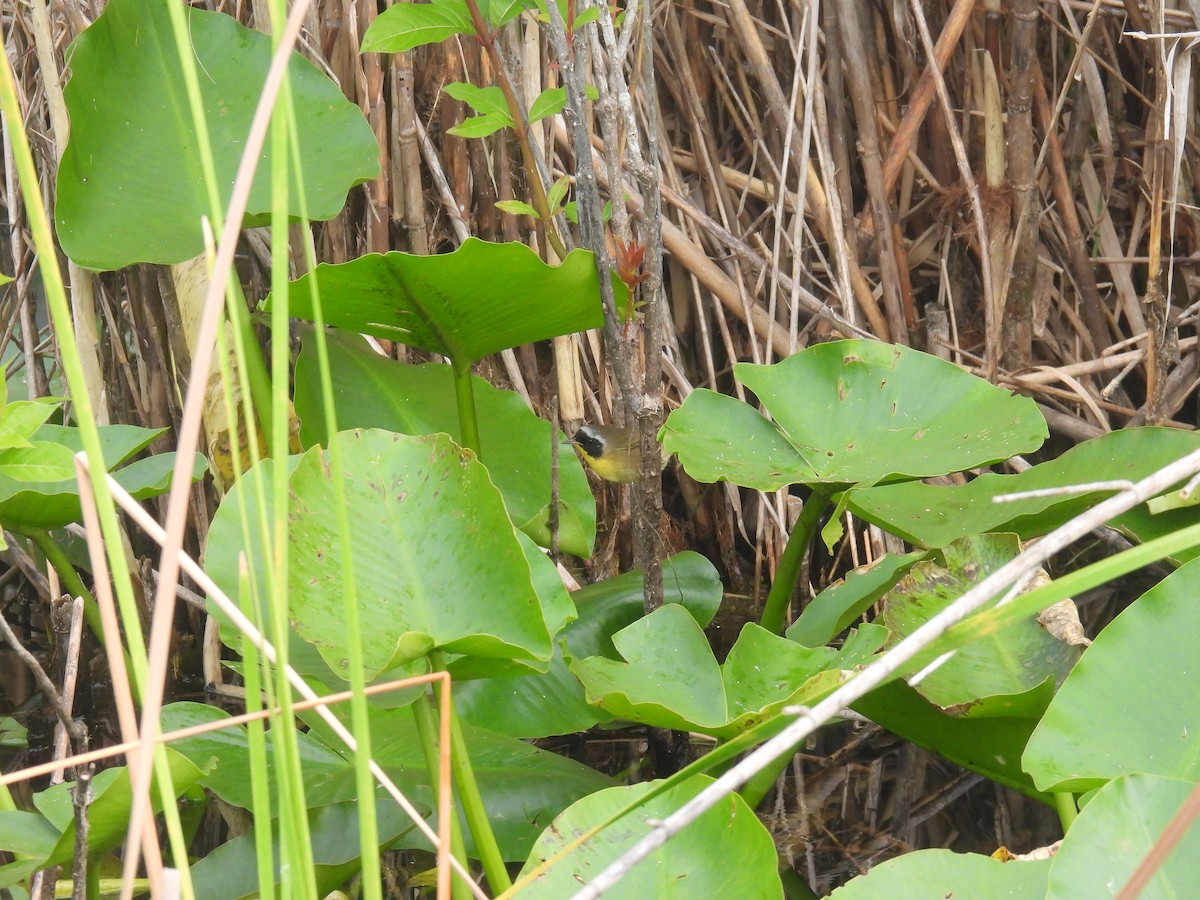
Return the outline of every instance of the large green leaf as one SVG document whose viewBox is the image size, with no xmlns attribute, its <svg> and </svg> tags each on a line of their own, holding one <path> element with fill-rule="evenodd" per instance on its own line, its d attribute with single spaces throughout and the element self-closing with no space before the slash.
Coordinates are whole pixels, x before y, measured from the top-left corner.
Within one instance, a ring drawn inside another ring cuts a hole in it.
<svg viewBox="0 0 1200 900">
<path fill-rule="evenodd" d="M 850 511 L 918 545 L 937 548 L 965 535 L 998 530 L 1012 531 L 1025 538 L 1044 534 L 1098 502 L 1113 491 L 1065 495 L 1058 493 L 998 503 L 993 498 L 1003 495 L 1105 481 L 1138 480 L 1200 447 L 1200 433 L 1166 428 L 1136 428 L 1117 431 L 1077 445 L 1059 457 L 1013 475 L 984 474 L 965 485 L 953 487 L 912 482 L 854 489 L 847 498 Z M 1181 511 L 1173 521 L 1196 521 L 1198 513 Z"/>
<path fill-rule="evenodd" d="M 435 647 L 454 654 L 525 662 L 531 669 L 544 671 L 553 652 L 547 618 L 531 581 L 530 568 L 501 500 L 484 467 L 444 435 L 414 437 L 376 430 L 335 434 L 343 467 L 343 482 L 361 621 L 369 625 L 360 636 L 368 678 L 392 664 L 422 657 Z M 288 482 L 292 498 L 289 514 L 290 565 L 287 578 L 292 622 L 300 635 L 316 645 L 333 670 L 346 677 L 346 642 L 341 544 L 334 515 L 336 497 L 326 454 L 316 447 L 303 456 Z"/>
<path fill-rule="evenodd" d="M 561 645 L 557 647 L 549 669 L 545 674 L 480 679 L 457 685 L 455 693 L 460 716 L 473 723 L 513 737 L 534 738 L 579 732 L 612 717 L 587 702 L 583 687 L 566 665 Z M 581 589 L 571 595 L 580 617 L 566 626 L 561 635 L 575 658 L 615 655 L 610 636 L 643 616 L 642 572 L 633 571 Z M 663 561 L 664 603 L 682 604 L 702 626 L 710 621 L 721 599 L 722 587 L 713 565 L 701 555 L 687 551 Z"/>
<path fill-rule="evenodd" d="M 1200 781 L 1200 743 L 1193 737 L 1200 733 L 1200 693 L 1195 688 L 1200 669 L 1196 649 L 1200 639 L 1200 561 L 1193 561 L 1170 575 L 1128 607 L 1100 633 L 1060 689 L 1030 741 L 1023 763 L 1042 789 L 1084 791 L 1124 774 L 1146 773 Z"/>
<path fill-rule="evenodd" d="M 885 632 L 877 626 L 864 626 L 840 653 L 831 648 L 806 648 L 748 622 L 722 666 L 718 664 L 700 626 L 682 606 L 670 603 L 613 635 L 613 643 L 625 662 L 595 656 L 570 662 L 571 669 L 583 684 L 590 700 L 617 717 L 664 727 L 701 732 L 728 739 L 770 717 L 787 704 L 813 703 L 842 683 L 844 670 L 863 662 L 884 642 Z"/>
<path fill-rule="evenodd" d="M 919 683 L 917 689 L 924 697 L 944 708 L 964 706 L 977 707 L 981 699 L 999 695 L 1015 695 L 1063 681 L 1079 656 L 1080 648 L 1054 636 L 1031 616 L 1012 626 L 990 634 L 962 648 Z M 961 539 L 943 550 L 942 559 L 916 563 L 886 596 L 882 622 L 891 632 L 890 640 L 893 644 L 905 638 L 982 579 L 1021 552 L 1016 536 L 990 534 Z M 1007 703 L 1000 714 L 1011 714 Z"/>
<path fill-rule="evenodd" d="M 96 269 L 115 269 L 138 262 L 175 263 L 203 252 L 201 218 L 210 215 L 179 59 L 166 4 L 157 0 L 110 0 L 103 14 L 76 39 L 70 61 L 73 76 L 63 91 L 71 121 L 71 135 L 59 169 L 56 221 L 63 250 L 76 262 Z M 358 107 L 348 101 L 334 83 L 298 54 L 293 54 L 288 71 L 296 114 L 304 183 L 298 186 L 293 175 L 289 193 L 293 199 L 303 190 L 310 218 L 327 219 L 339 213 L 350 186 L 378 176 L 378 149 L 372 131 Z M 271 37 L 245 28 L 228 16 L 188 7 L 188 51 L 195 57 L 222 205 L 227 202 L 270 60 Z M 271 207 L 270 139 L 267 138 L 250 198 L 246 225 L 262 224 Z"/>
<path fill-rule="evenodd" d="M 632 898 L 754 898 L 760 900 L 783 897 L 776 851 L 770 834 L 736 793 L 711 808 L 632 869 L 611 895 Z M 565 850 L 567 854 L 519 890 L 521 898 L 556 900 L 571 896 L 648 833 L 652 823 L 668 816 L 714 781 L 701 774 L 663 792 L 578 847 L 570 848 L 579 835 L 617 812 L 653 788 L 653 782 L 602 790 L 577 802 L 553 822 L 540 837 L 522 871 L 522 877 Z"/>
<path fill-rule="evenodd" d="M 421 348 L 467 364 L 507 348 L 602 326 L 603 319 L 599 288 L 592 253 L 576 249 L 558 266 L 549 266 L 522 243 L 493 243 L 470 238 L 452 253 L 425 256 L 398 252 L 370 254 L 340 265 L 322 264 L 289 287 L 289 314 L 309 320 L 313 318 L 313 288 L 317 288 L 325 324 Z M 269 310 L 274 295 L 263 304 Z"/>
<path fill-rule="evenodd" d="M 0 464 L 0 523 L 12 530 L 40 529 L 50 531 L 81 519 L 81 508 L 72 455 L 82 450 L 82 440 L 77 428 L 44 423 L 33 435 L 35 445 L 51 445 L 53 450 L 51 474 L 66 475 L 61 480 L 32 481 L 15 478 Z M 166 492 L 177 457 L 174 453 L 161 454 L 123 465 L 132 455 L 141 451 L 160 436 L 166 429 L 148 429 L 125 425 L 100 426 L 100 441 L 103 458 L 117 481 L 138 500 Z M 194 454 L 192 462 L 192 479 L 200 481 L 206 470 L 206 460 L 199 454 Z M 31 452 L 27 449 L 7 452 Z"/>
<path fill-rule="evenodd" d="M 678 454 L 686 471 L 699 481 L 725 480 L 761 489 L 777 489 L 796 481 L 847 484 L 939 475 L 995 462 L 1038 448 L 1047 436 L 1046 424 L 1033 401 L 996 387 L 943 360 L 903 347 L 869 341 L 843 341 L 816 345 L 771 366 L 736 364 L 734 373 L 771 413 L 774 425 L 734 399 L 696 391 L 667 419 L 663 440 L 666 451 Z"/>
<path fill-rule="evenodd" d="M 1016 860 L 1005 862 L 978 854 L 962 854 L 942 849 L 928 849 L 906 854 L 873 867 L 867 874 L 856 877 L 830 895 L 831 900 L 874 900 L 881 897 L 960 897 L 975 900 L 1019 900 L 1043 896 L 1051 864 L 1050 860 L 1028 861 Z"/>
<path fill-rule="evenodd" d="M 338 428 L 379 428 L 405 434 L 445 433 L 458 441 L 460 430 L 452 372 L 448 366 L 436 364 L 413 366 L 399 364 L 370 350 L 361 337 L 332 331 L 326 335 Z M 543 546 L 550 545 L 549 525 L 552 429 L 549 423 L 533 414 L 514 393 L 499 390 L 481 379 L 473 378 L 473 394 L 478 415 L 481 449 L 490 474 L 516 526 Z M 590 556 L 596 528 L 595 502 L 579 459 L 565 447 L 560 447 L 558 476 L 559 492 L 559 547 L 580 557 Z M 321 397 L 321 376 L 312 337 L 307 335 L 296 368 L 295 406 L 302 423 L 301 438 L 306 447 L 329 440 Z"/>
<path fill-rule="evenodd" d="M 1195 790 L 1195 779 L 1181 780 L 1150 775 L 1128 775 L 1117 778 L 1095 794 L 1068 831 L 1052 863 L 1046 899 L 1053 900 L 1115 896 L 1156 843 L 1170 820 Z M 1172 900 L 1196 896 L 1196 887 L 1200 882 L 1200 829 L 1193 824 L 1158 868 L 1148 885 L 1138 896 L 1143 900 Z"/>
</svg>

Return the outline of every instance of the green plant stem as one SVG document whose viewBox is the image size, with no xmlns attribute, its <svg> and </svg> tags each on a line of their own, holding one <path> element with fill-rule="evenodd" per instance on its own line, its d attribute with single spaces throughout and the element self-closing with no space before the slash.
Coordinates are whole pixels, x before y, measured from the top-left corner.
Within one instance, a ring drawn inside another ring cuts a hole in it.
<svg viewBox="0 0 1200 900">
<path fill-rule="evenodd" d="M 760 620 L 760 626 L 775 634 L 781 633 L 806 551 L 819 523 L 820 517 L 836 489 L 836 485 L 818 484 L 813 486 L 813 491 L 794 526 L 776 570 L 775 577 Z"/>
<path fill-rule="evenodd" d="M 1055 792 L 1053 796 L 1064 834 L 1068 832 L 1070 827 L 1079 814 L 1074 793 L 1068 792 Z"/>
<path fill-rule="evenodd" d="M 440 763 L 438 748 L 438 729 L 433 710 L 434 698 L 426 694 L 413 703 L 411 707 L 430 779 L 435 805 L 438 799 L 437 790 L 437 774 Z M 451 853 L 469 872 L 469 863 L 456 805 L 452 801 L 450 823 Z M 473 896 L 469 886 L 463 880 L 462 876 L 452 871 L 450 875 L 452 896 L 457 900 L 469 900 Z"/>
<path fill-rule="evenodd" d="M 452 366 L 461 434 L 461 446 L 473 451 L 478 459 L 482 459 L 477 417 L 474 396 L 470 361 L 460 361 L 456 356 L 452 361 Z"/>
<path fill-rule="evenodd" d="M 498 895 L 510 889 L 512 885 L 505 863 L 489 821 L 469 757 L 460 721 L 452 697 L 449 702 L 451 735 L 451 766 L 464 814 L 470 827 L 476 850 L 488 880 L 493 895 Z M 436 651 L 430 655 L 431 660 L 438 669 L 444 671 L 446 666 L 440 652 Z"/>
<path fill-rule="evenodd" d="M 493 32 L 488 26 L 475 0 L 465 0 L 480 44 L 488 55 L 498 85 L 501 89 L 514 124 L 514 129 L 521 151 L 533 203 L 545 228 L 546 237 L 560 260 L 564 259 L 568 252 L 557 232 L 530 140 L 526 112 L 519 103 L 503 62 L 496 47 Z"/>
</svg>

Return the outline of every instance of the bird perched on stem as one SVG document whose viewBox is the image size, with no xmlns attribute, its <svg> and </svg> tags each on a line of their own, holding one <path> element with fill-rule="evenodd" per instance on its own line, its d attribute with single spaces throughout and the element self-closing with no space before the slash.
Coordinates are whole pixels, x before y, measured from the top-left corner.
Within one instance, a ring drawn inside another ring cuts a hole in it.
<svg viewBox="0 0 1200 900">
<path fill-rule="evenodd" d="M 579 451 L 584 461 L 603 479 L 623 483 L 635 483 L 640 480 L 640 457 L 638 435 L 635 429 L 612 426 L 584 424 L 575 434 L 571 441 Z"/>
</svg>

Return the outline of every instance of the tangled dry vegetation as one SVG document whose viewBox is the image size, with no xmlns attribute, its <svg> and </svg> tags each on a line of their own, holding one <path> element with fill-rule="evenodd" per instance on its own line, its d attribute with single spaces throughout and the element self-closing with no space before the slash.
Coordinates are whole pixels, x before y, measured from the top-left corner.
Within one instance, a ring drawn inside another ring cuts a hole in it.
<svg viewBox="0 0 1200 900">
<path fill-rule="evenodd" d="M 636 114 L 645 130 L 655 118 L 660 166 L 666 319 L 664 391 L 669 406 L 697 386 L 736 391 L 729 367 L 736 361 L 769 362 L 829 337 L 865 335 L 920 347 L 1036 398 L 1061 443 L 1148 422 L 1195 426 L 1194 394 L 1200 370 L 1194 323 L 1200 300 L 1200 160 L 1194 39 L 1164 36 L 1200 29 L 1200 1 L 936 0 L 929 2 L 682 0 L 653 5 L 654 93 L 637 66 L 628 73 Z M 343 215 L 317 227 L 320 258 L 333 262 L 391 249 L 435 254 L 471 234 L 490 240 L 532 240 L 528 220 L 497 211 L 496 200 L 526 197 L 525 178 L 511 130 L 469 141 L 446 133 L 464 117 L 464 105 L 439 91 L 449 81 L 493 82 L 492 66 L 476 41 L 461 39 L 390 57 L 356 51 L 376 6 L 320 0 L 304 33 L 304 50 L 364 110 L 375 130 L 384 159 L 381 179 L 355 190 Z M 901 849 L 919 846 L 1028 849 L 1046 841 L 1055 828 L 1035 805 L 868 726 L 829 732 L 799 757 L 769 816 L 780 845 L 814 886 L 827 889 Z M 165 271 L 142 266 L 99 276 L 71 270 L 83 337 L 90 335 L 109 420 L 163 427 L 179 422 L 178 381 L 187 371 L 187 349 Z M 701 549 L 718 564 L 730 592 L 752 608 L 783 545 L 777 526 L 786 499 L 698 486 L 668 479 L 669 542 Z M 47 11 L 40 1 L 4 9 L 4 29 L 48 192 L 66 128 L 53 78 L 74 35 L 99 13 L 97 2 L 66 0 Z M 612 394 L 598 340 L 583 336 L 555 349 L 528 346 L 486 368 L 488 377 L 520 391 L 548 418 L 603 418 Z M 37 271 L 11 164 L 5 153 L 6 259 L 18 279 L 0 305 L 0 342 L 16 344 L 24 360 L 55 354 L 53 335 L 36 319 Z M 529 17 L 501 36 L 504 56 L 530 95 L 560 77 L 535 22 Z M 248 231 L 238 265 L 251 303 L 265 294 L 270 265 L 264 236 Z M 194 649 L 203 625 L 192 609 L 179 618 L 179 692 L 200 687 Z M 808 572 L 812 587 L 879 551 L 883 537 L 859 528 L 857 544 Z M 576 171 L 570 142 L 561 121 L 534 126 L 554 177 Z M 14 575 L 4 601 L 30 635 L 40 628 L 37 579 L 16 590 Z M 214 500 L 196 493 L 190 549 L 199 549 Z M 615 528 L 595 567 L 618 567 L 623 543 Z M 248 24 L 264 21 L 257 4 L 215 3 Z M 5 680 L 10 708 L 23 702 L 17 677 Z M 50 391 L 39 366 L 28 366 L 36 393 Z M 624 202 L 636 220 L 645 199 L 629 194 Z M 579 368 L 577 383 L 563 375 L 569 359 Z M 604 519 L 619 516 L 614 493 Z"/>
</svg>

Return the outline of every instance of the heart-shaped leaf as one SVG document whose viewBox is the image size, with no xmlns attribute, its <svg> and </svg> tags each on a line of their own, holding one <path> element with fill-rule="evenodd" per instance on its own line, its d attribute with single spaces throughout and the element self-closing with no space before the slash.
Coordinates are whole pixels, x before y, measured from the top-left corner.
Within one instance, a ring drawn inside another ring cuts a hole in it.
<svg viewBox="0 0 1200 900">
<path fill-rule="evenodd" d="M 1038 448 L 1048 435 L 1045 422 L 1033 401 L 994 386 L 941 359 L 908 348 L 870 341 L 843 341 L 813 346 L 770 367 L 737 363 L 734 374 L 771 412 L 773 424 L 733 398 L 696 391 L 669 417 L 662 434 L 666 452 L 677 453 L 688 474 L 700 481 L 724 480 L 770 491 L 798 481 L 849 484 L 938 475 L 996 462 Z"/>
<path fill-rule="evenodd" d="M 156 0 L 110 0 L 101 16 L 76 39 L 70 59 L 72 77 L 64 90 L 72 131 L 58 171 L 56 222 L 64 252 L 79 264 L 98 269 L 115 269 L 139 262 L 174 264 L 204 252 L 201 218 L 211 216 L 180 63 L 167 5 Z M 371 129 L 357 106 L 349 102 L 336 85 L 299 54 L 293 54 L 288 71 L 297 124 L 304 183 L 290 185 L 291 198 L 303 191 L 310 219 L 328 219 L 340 212 L 350 186 L 378 176 L 379 151 Z M 271 36 L 247 29 L 229 16 L 188 6 L 188 52 L 194 56 L 217 177 L 220 203 L 227 203 L 271 56 Z M 264 224 L 271 208 L 270 141 L 267 137 L 249 202 L 246 225 Z"/>
<path fill-rule="evenodd" d="M 852 668 L 881 646 L 887 632 L 877 626 L 864 626 L 868 639 L 854 641 L 853 658 L 846 658 L 831 648 L 808 648 L 773 634 L 752 623 L 745 626 L 723 666 L 718 664 L 701 628 L 686 610 L 675 603 L 661 607 L 613 636 L 613 642 L 624 663 L 597 656 L 570 662 L 571 669 L 583 684 L 590 700 L 615 716 L 662 727 L 701 732 L 724 738 L 732 737 L 771 716 L 785 705 L 814 702 L 843 682 L 843 668 Z"/>
<path fill-rule="evenodd" d="M 1019 694 L 1036 688 L 1049 681 L 1051 685 L 1061 682 L 1079 657 L 1082 648 L 1052 636 L 1033 616 L 1014 625 L 991 634 L 960 649 L 916 686 L 921 695 L 944 708 L 973 705 L 986 696 Z M 892 644 L 903 639 L 979 581 L 1017 555 L 1021 548 L 1015 536 L 990 534 L 961 539 L 945 549 L 941 560 L 931 559 L 914 565 L 886 597 L 882 621 L 890 631 Z"/>
<path fill-rule="evenodd" d="M 1195 689 L 1197 662 L 1195 640 L 1200 631 L 1200 560 L 1184 565 L 1136 600 L 1099 634 L 1060 689 L 1030 741 L 1023 763 L 1042 789 L 1085 791 L 1124 774 L 1143 773 L 1200 780 L 1200 748 L 1193 736 L 1200 734 L 1200 695 Z"/>
<path fill-rule="evenodd" d="M 777 855 L 771 836 L 743 800 L 735 793 L 705 812 L 628 873 L 621 881 L 620 896 L 667 900 L 698 897 L 782 898 Z M 572 846 L 580 834 L 601 823 L 653 788 L 654 782 L 609 788 L 580 800 L 555 819 L 538 840 L 520 875 L 531 874 L 536 867 L 566 851 L 565 855 L 519 889 L 521 897 L 552 900 L 571 896 L 649 832 L 652 823 L 668 816 L 713 783 L 713 779 L 701 774 L 668 789 L 579 846 Z"/>
<path fill-rule="evenodd" d="M 522 243 L 492 243 L 470 238 L 452 253 L 426 256 L 397 252 L 367 255 L 340 265 L 322 264 L 289 287 L 289 311 L 292 316 L 313 320 L 314 288 L 318 291 L 325 324 L 423 349 L 468 364 L 504 349 L 602 326 L 603 319 L 599 288 L 592 253 L 576 249 L 558 266 L 549 266 Z M 269 309 L 274 298 L 268 296 L 263 308 Z M 625 303 L 623 291 L 617 297 Z"/>
<path fill-rule="evenodd" d="M 339 444 L 361 621 L 369 625 L 360 636 L 368 678 L 388 667 L 438 647 L 448 653 L 519 661 L 544 672 L 553 651 L 546 616 L 530 578 L 530 569 L 499 495 L 483 466 L 444 435 L 414 437 L 376 430 L 342 432 L 331 439 Z M 335 672 L 347 676 L 342 551 L 332 510 L 336 502 L 328 460 L 319 447 L 306 453 L 290 477 L 289 541 L 291 546 L 288 578 L 291 618 L 298 633 L 316 645 Z"/>
<path fill-rule="evenodd" d="M 1024 539 L 1044 534 L 1111 494 L 1113 490 L 1071 494 L 1053 493 L 998 503 L 993 499 L 1005 495 L 1108 481 L 1136 481 L 1200 447 L 1200 433 L 1149 427 L 1118 430 L 1073 447 L 1059 457 L 1013 475 L 984 474 L 959 487 L 912 482 L 858 488 L 850 492 L 847 505 L 852 512 L 918 545 L 939 548 L 962 536 L 1000 530 L 1013 531 Z"/>
</svg>

